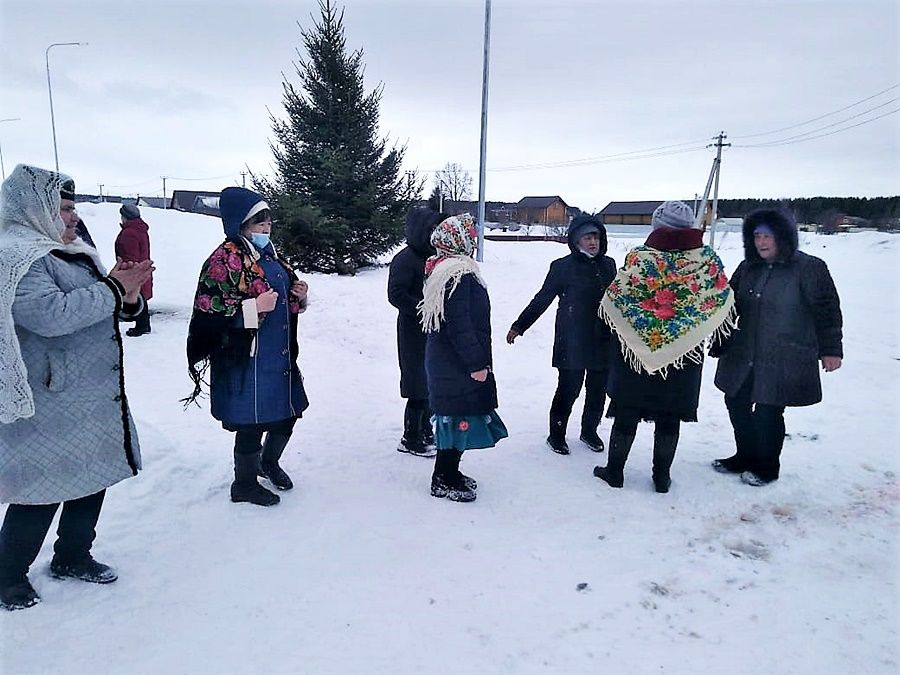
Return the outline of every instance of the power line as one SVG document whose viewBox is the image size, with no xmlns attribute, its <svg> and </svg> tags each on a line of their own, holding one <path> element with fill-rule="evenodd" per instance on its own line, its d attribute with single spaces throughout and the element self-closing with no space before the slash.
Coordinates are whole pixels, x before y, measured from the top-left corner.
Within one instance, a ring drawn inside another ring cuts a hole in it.
<svg viewBox="0 0 900 675">
<path fill-rule="evenodd" d="M 860 117 L 898 101 L 900 97 L 896 97 L 878 105 L 838 121 L 796 135 L 755 144 L 745 144 L 738 147 L 761 147 L 773 144 L 781 144 L 785 141 L 796 139 L 834 127 Z"/>
<path fill-rule="evenodd" d="M 589 165 L 628 156 L 667 150 L 707 142 L 706 138 L 679 143 L 600 156 L 558 161 L 490 168 L 489 170 L 497 172 L 513 171 L 533 169 L 560 168 L 570 166 Z"/>
<path fill-rule="evenodd" d="M 235 174 L 231 173 L 226 175 L 213 177 L 197 178 L 184 178 L 169 176 L 166 177 L 170 180 L 189 181 L 201 181 L 222 180 L 228 178 L 233 178 Z"/>
<path fill-rule="evenodd" d="M 900 107 L 855 124 L 825 133 L 812 136 L 802 137 L 792 137 L 798 140 L 784 139 L 768 143 L 739 145 L 735 145 L 735 147 L 753 148 L 766 147 L 775 147 L 783 145 L 788 145 L 821 138 L 829 136 L 870 123 L 887 116 L 900 112 Z"/>
<path fill-rule="evenodd" d="M 889 91 L 900 88 L 900 82 L 876 93 L 837 110 L 791 125 L 777 129 L 753 134 L 731 137 L 739 139 L 753 138 L 761 136 L 770 135 L 803 126 L 845 111 L 850 109 L 875 98 Z"/>
</svg>

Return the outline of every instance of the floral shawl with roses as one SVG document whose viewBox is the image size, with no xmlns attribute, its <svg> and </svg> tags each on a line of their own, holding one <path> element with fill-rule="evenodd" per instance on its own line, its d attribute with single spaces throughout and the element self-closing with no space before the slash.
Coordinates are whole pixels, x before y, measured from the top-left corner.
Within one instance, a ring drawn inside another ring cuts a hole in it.
<svg viewBox="0 0 900 675">
<path fill-rule="evenodd" d="M 698 247 L 685 250 L 662 250 L 646 245 L 636 247 L 627 254 L 624 264 L 607 290 L 600 304 L 600 315 L 618 335 L 625 361 L 637 372 L 658 373 L 664 378 L 669 367 L 681 368 L 686 360 L 701 363 L 706 338 L 718 341 L 729 334 L 736 324 L 736 313 L 733 294 L 719 257 L 711 247 L 703 245 L 698 235 Z"/>
<path fill-rule="evenodd" d="M 193 393 L 184 402 L 193 402 L 200 393 L 204 375 L 208 366 L 208 360 L 213 353 L 231 347 L 232 357 L 243 350 L 249 353 L 249 345 L 252 338 L 251 330 L 244 331 L 247 345 L 227 344 L 235 338 L 228 330 L 240 309 L 242 301 L 256 297 L 270 289 L 263 269 L 258 263 L 260 255 L 254 246 L 245 240 L 240 242 L 229 239 L 217 248 L 204 263 L 201 270 L 196 291 L 187 344 L 189 372 L 195 386 Z M 295 316 L 302 310 L 300 302 L 290 294 L 289 306 L 291 314 Z M 284 266 L 293 281 L 297 276 L 289 267 Z"/>
</svg>

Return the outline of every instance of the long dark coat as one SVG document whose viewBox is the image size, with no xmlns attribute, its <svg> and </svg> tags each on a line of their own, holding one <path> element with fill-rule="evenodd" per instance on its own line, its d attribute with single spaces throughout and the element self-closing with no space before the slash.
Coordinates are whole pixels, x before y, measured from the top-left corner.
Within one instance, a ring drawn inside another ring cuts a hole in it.
<svg viewBox="0 0 900 675">
<path fill-rule="evenodd" d="M 486 382 L 481 383 L 471 378 L 471 373 L 487 368 L 492 368 L 492 355 L 489 295 L 472 274 L 465 274 L 450 297 L 445 296 L 444 317 L 439 331 L 427 335 L 425 364 L 427 373 L 430 405 L 435 414 L 454 416 L 488 414 L 497 408 L 497 390 L 493 372 L 489 372 Z"/>
<path fill-rule="evenodd" d="M 798 239 L 796 226 L 776 211 L 767 211 L 766 223 L 774 232 L 780 255 L 773 264 L 766 263 L 758 254 L 753 243 L 753 230 L 760 222 L 749 216 L 744 226 L 745 258 L 732 275 L 730 283 L 734 290 L 739 318 L 738 329 L 720 349 L 711 353 L 720 357 L 714 384 L 728 396 L 734 397 L 749 375 L 753 373 L 752 402 L 780 406 L 803 406 L 818 403 L 822 398 L 818 359 L 824 356 L 842 356 L 842 316 L 837 291 L 824 260 L 797 251 Z"/>
<path fill-rule="evenodd" d="M 407 246 L 392 259 L 389 270 L 387 293 L 389 302 L 398 310 L 397 325 L 398 356 L 401 375 L 400 382 L 401 397 L 409 399 L 428 399 L 428 393 L 425 369 L 425 338 L 417 313 L 417 305 L 423 299 L 424 267 L 426 258 L 434 253 L 429 241 L 432 231 L 441 218 L 439 214 L 429 209 L 418 208 L 410 211 L 405 224 Z"/>
<path fill-rule="evenodd" d="M 607 255 L 607 238 L 605 230 L 600 226 L 600 252 L 594 259 L 590 258 L 578 250 L 571 227 L 568 235 L 571 254 L 552 262 L 542 287 L 512 325 L 513 330 L 524 335 L 556 298 L 560 298 L 556 315 L 552 362 L 554 368 L 604 370 L 608 368 L 611 337 L 610 329 L 598 314 L 599 304 L 607 287 L 615 277 L 616 271 L 615 261 Z"/>
</svg>

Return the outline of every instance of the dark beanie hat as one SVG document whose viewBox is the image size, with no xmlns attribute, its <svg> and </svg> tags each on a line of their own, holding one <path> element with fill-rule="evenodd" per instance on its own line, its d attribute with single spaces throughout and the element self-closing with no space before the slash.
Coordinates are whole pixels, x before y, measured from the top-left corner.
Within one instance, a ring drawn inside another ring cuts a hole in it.
<svg viewBox="0 0 900 675">
<path fill-rule="evenodd" d="M 68 179 L 63 182 L 60 188 L 60 198 L 73 201 L 75 200 L 75 185 L 73 179 Z"/>
<path fill-rule="evenodd" d="M 124 220 L 130 220 L 139 219 L 141 216 L 139 208 L 135 205 L 131 204 L 123 204 L 120 209 L 120 215 L 126 219 Z"/>
</svg>

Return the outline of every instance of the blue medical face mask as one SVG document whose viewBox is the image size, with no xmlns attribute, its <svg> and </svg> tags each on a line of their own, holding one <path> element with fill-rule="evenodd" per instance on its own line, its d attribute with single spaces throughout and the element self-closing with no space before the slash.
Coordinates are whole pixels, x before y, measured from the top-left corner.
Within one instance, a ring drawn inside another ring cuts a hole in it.
<svg viewBox="0 0 900 675">
<path fill-rule="evenodd" d="M 263 249 L 270 244 L 270 234 L 264 233 L 251 233 L 251 239 L 254 245 L 259 249 Z"/>
</svg>

